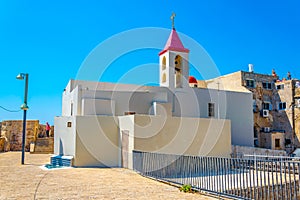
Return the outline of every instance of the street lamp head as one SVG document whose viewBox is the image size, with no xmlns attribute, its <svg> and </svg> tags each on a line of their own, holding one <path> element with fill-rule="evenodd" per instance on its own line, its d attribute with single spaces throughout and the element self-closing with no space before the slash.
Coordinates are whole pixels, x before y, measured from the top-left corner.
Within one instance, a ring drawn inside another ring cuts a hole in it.
<svg viewBox="0 0 300 200">
<path fill-rule="evenodd" d="M 24 75 L 25 74 L 21 73 L 17 75 L 16 79 L 21 80 L 22 80 L 24 79 Z"/>
<path fill-rule="evenodd" d="M 20 108 L 23 110 L 28 110 L 29 108 L 26 103 L 23 103 Z"/>
</svg>

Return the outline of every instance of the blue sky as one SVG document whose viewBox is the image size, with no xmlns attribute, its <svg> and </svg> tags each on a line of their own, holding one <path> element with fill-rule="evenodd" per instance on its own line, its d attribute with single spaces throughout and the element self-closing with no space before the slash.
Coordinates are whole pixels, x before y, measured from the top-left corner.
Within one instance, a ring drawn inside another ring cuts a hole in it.
<svg viewBox="0 0 300 200">
<path fill-rule="evenodd" d="M 43 123 L 49 121 L 52 125 L 54 117 L 61 115 L 61 95 L 69 79 L 76 78 L 81 65 L 90 52 L 100 44 L 116 34 L 133 29 L 146 27 L 171 28 L 170 14 L 174 11 L 176 15 L 175 22 L 176 30 L 197 41 L 207 52 L 213 60 L 222 75 L 241 70 L 247 70 L 248 63 L 254 63 L 254 72 L 270 74 L 273 67 L 281 78 L 285 76 L 289 70 L 293 77 L 300 78 L 299 66 L 300 48 L 300 1 L 296 0 L 279 1 L 261 0 L 242 1 L 238 0 L 183 1 L 179 0 L 170 1 L 164 0 L 140 1 L 73 1 L 69 0 L 61 1 L 55 0 L 51 1 L 0 0 L 0 62 L 1 70 L 0 77 L 2 89 L 0 95 L 0 106 L 13 110 L 18 110 L 23 101 L 24 81 L 15 80 L 15 76 L 20 72 L 29 73 L 29 104 L 28 119 L 38 119 Z M 150 65 L 146 71 L 139 70 L 127 79 L 122 79 L 123 74 L 138 66 L 158 62 L 159 49 L 144 49 L 137 51 L 130 52 L 115 59 L 112 65 L 100 79 L 102 81 L 142 84 L 146 80 L 154 84 L 158 82 L 158 72 L 155 65 Z M 0 121 L 12 119 L 22 119 L 22 112 L 11 113 L 0 108 Z M 163 37 L 153 36 L 164 47 L 168 35 L 163 35 Z M 110 49 L 112 51 L 119 46 L 113 44 Z M 191 52 L 191 56 L 197 56 L 197 52 Z M 204 69 L 211 66 L 195 66 Z M 137 37 L 143 38 L 142 34 Z"/>
</svg>

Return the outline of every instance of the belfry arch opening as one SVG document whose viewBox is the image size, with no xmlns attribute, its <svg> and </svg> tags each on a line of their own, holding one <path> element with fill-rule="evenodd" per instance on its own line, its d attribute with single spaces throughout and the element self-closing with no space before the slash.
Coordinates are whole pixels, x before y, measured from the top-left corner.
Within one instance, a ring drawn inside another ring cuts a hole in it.
<svg viewBox="0 0 300 200">
<path fill-rule="evenodd" d="M 174 61 L 175 71 L 174 69 L 175 73 L 175 88 L 181 88 L 182 86 L 182 57 L 180 55 L 176 55 Z"/>
</svg>

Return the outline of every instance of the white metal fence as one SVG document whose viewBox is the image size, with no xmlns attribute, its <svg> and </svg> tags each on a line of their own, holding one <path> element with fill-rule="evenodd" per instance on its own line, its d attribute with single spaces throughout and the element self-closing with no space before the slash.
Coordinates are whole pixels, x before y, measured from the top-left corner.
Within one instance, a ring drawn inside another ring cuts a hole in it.
<svg viewBox="0 0 300 200">
<path fill-rule="evenodd" d="M 292 159 L 269 158 L 257 156 L 252 156 L 248 155 L 242 158 L 229 158 L 211 157 L 189 156 L 163 154 L 135 151 L 133 153 L 133 168 L 142 175 L 152 177 L 161 180 L 181 185 L 190 184 L 194 190 L 205 191 L 224 196 L 241 199 L 296 199 L 299 195 L 299 183 L 300 173 L 299 175 L 300 162 Z"/>
</svg>

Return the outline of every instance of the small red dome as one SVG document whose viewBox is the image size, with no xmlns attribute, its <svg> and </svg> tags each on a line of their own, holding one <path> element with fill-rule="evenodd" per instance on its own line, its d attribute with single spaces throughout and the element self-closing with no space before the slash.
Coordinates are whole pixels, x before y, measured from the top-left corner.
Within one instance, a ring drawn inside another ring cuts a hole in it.
<svg viewBox="0 0 300 200">
<path fill-rule="evenodd" d="M 195 77 L 191 76 L 189 76 L 189 83 L 197 84 L 197 81 Z"/>
</svg>

